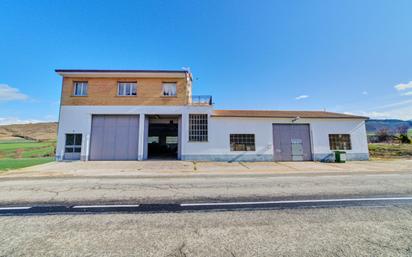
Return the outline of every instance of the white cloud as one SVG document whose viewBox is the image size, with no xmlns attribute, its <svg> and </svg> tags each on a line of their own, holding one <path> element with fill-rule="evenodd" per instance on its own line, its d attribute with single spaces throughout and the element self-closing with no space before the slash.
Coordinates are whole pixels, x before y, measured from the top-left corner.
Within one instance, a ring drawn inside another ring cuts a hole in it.
<svg viewBox="0 0 412 257">
<path fill-rule="evenodd" d="M 294 98 L 297 100 L 299 100 L 304 99 L 310 97 L 307 95 L 301 95 Z"/>
<path fill-rule="evenodd" d="M 21 119 L 17 117 L 0 117 L 0 125 L 21 124 L 36 123 L 48 122 L 52 122 L 56 121 L 56 118 L 52 115 L 47 115 L 43 118 L 45 119 Z"/>
<path fill-rule="evenodd" d="M 394 86 L 395 89 L 399 91 L 400 91 L 412 88 L 412 81 L 409 82 L 405 84 L 406 83 L 402 83 Z"/>
<path fill-rule="evenodd" d="M 34 119 L 23 120 L 16 117 L 0 117 L 0 125 L 18 124 L 38 123 L 43 121 Z"/>
<path fill-rule="evenodd" d="M 375 119 L 391 119 L 412 120 L 412 100 L 410 97 L 401 99 L 398 95 L 396 98 L 390 96 L 389 99 L 398 99 L 400 100 L 387 103 L 379 103 L 376 98 L 375 101 L 370 103 L 372 106 L 359 110 L 352 110 L 352 114 L 370 117 L 370 118 Z M 412 96 L 412 91 L 408 88 L 412 88 L 412 81 L 405 84 L 400 84 L 393 87 L 399 91 L 399 95 L 406 96 Z M 363 96 L 369 93 L 366 91 L 362 91 Z M 387 97 L 382 99 L 388 99 Z M 340 106 L 339 109 L 343 109 Z M 372 105 L 374 103 L 375 106 Z"/>
<path fill-rule="evenodd" d="M 357 115 L 355 113 L 351 112 L 343 112 L 344 114 L 351 115 Z"/>
<path fill-rule="evenodd" d="M 392 107 L 379 110 L 377 110 L 381 108 L 375 108 L 374 110 L 368 111 L 360 111 L 352 113 L 353 114 L 361 115 L 362 116 L 366 116 L 373 119 L 397 119 L 408 120 L 412 120 L 412 102 L 408 103 L 410 104 L 404 104 L 400 106 L 398 105 L 386 105 L 389 106 L 394 106 Z"/>
<path fill-rule="evenodd" d="M 404 100 L 406 101 L 397 102 L 389 104 L 383 105 L 378 106 L 372 109 L 385 109 L 397 107 L 404 106 L 411 106 L 412 104 L 412 100 Z"/>
<path fill-rule="evenodd" d="M 403 93 L 400 95 L 407 96 L 412 96 L 412 91 L 407 92 Z"/>
<path fill-rule="evenodd" d="M 394 116 L 392 116 L 390 112 L 379 112 L 374 111 L 370 112 L 361 112 L 360 115 L 370 117 L 368 118 L 377 119 L 383 119 L 394 118 Z"/>
<path fill-rule="evenodd" d="M 0 84 L 0 102 L 3 101 L 8 101 L 23 100 L 27 100 L 28 98 L 28 96 L 22 93 L 16 88 L 10 87 L 9 85 L 5 84 Z"/>
</svg>

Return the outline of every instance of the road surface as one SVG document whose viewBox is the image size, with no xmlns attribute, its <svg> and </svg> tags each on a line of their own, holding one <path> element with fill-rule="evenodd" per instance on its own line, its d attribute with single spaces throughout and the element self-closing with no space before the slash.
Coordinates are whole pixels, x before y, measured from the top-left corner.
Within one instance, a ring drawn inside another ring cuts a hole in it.
<svg viewBox="0 0 412 257">
<path fill-rule="evenodd" d="M 388 174 L 378 173 L 331 174 L 257 175 L 222 175 L 216 176 L 140 178 L 12 178 L 0 178 L 0 256 L 412 256 L 412 172 L 392 172 Z"/>
<path fill-rule="evenodd" d="M 408 206 L 393 206 L 391 207 L 358 207 L 307 209 L 288 209 L 278 210 L 180 213 L 132 214 L 59 215 L 23 216 L 0 216 L 0 256 L 161 256 L 315 256 L 412 256 L 412 208 Z"/>
<path fill-rule="evenodd" d="M 230 201 L 262 201 L 275 200 L 308 199 L 392 196 L 407 196 L 412 195 L 412 172 L 384 173 L 356 173 L 343 175 L 337 174 L 323 174 L 309 173 L 305 175 L 273 175 L 269 174 L 251 175 L 231 175 L 184 177 L 130 178 L 107 177 L 79 178 L 0 178 L 0 206 L 31 204 L 99 204 L 103 203 L 126 204 L 201 202 Z"/>
</svg>

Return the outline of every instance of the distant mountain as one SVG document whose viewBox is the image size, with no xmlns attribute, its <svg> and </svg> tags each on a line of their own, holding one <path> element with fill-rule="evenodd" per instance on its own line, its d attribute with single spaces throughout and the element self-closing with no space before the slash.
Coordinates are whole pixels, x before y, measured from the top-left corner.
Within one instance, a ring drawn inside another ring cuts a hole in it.
<svg viewBox="0 0 412 257">
<path fill-rule="evenodd" d="M 412 120 L 407 121 L 394 119 L 385 119 L 381 120 L 375 119 L 371 119 L 366 121 L 366 129 L 368 133 L 374 133 L 379 130 L 383 128 L 387 128 L 388 129 L 392 132 L 396 132 L 396 129 L 402 126 L 406 126 L 410 129 L 412 129 Z"/>
</svg>

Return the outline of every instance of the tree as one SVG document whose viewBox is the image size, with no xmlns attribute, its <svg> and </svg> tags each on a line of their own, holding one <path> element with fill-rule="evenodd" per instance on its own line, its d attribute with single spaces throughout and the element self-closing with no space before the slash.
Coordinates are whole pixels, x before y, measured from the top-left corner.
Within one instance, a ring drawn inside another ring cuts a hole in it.
<svg viewBox="0 0 412 257">
<path fill-rule="evenodd" d="M 398 134 L 397 138 L 400 142 L 401 143 L 406 144 L 410 144 L 411 142 L 411 141 L 408 137 L 408 131 L 409 127 L 405 125 L 401 125 L 403 126 L 399 126 L 396 130 Z"/>
<path fill-rule="evenodd" d="M 408 129 L 408 126 L 404 125 L 399 126 L 396 130 L 396 132 L 400 135 L 406 135 L 408 131 L 409 127 Z"/>
<path fill-rule="evenodd" d="M 390 138 L 391 137 L 389 131 L 389 129 L 387 128 L 383 128 L 379 129 L 376 133 L 379 142 L 387 142 Z"/>
</svg>

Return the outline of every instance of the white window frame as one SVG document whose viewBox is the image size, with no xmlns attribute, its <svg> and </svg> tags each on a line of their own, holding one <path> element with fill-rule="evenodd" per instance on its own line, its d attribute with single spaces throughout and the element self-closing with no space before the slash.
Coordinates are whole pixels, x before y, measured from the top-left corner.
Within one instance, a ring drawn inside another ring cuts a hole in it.
<svg viewBox="0 0 412 257">
<path fill-rule="evenodd" d="M 65 153 L 79 153 L 80 155 L 82 145 L 83 135 L 80 133 L 69 133 L 65 134 Z M 68 144 L 67 139 L 69 135 L 73 137 L 73 142 L 72 144 Z M 78 142 L 76 142 L 80 137 L 80 144 L 75 144 Z M 67 150 L 70 149 L 71 151 Z"/>
<path fill-rule="evenodd" d="M 88 82 L 86 81 L 75 81 L 73 87 L 73 96 L 87 96 L 88 94 Z M 77 94 L 77 88 L 80 87 L 79 94 Z"/>
<path fill-rule="evenodd" d="M 137 83 L 135 82 L 118 82 L 117 92 L 117 96 L 137 96 Z M 122 87 L 123 85 L 122 92 L 120 92 L 121 85 Z M 136 94 L 133 94 L 133 90 L 135 93 Z M 133 89 L 134 87 L 134 90 Z"/>
<path fill-rule="evenodd" d="M 162 96 L 167 97 L 176 97 L 177 95 L 177 83 L 175 82 L 163 82 Z M 167 87 L 168 86 L 174 86 L 174 94 L 171 95 L 167 94 L 166 95 L 165 86 Z"/>
</svg>

